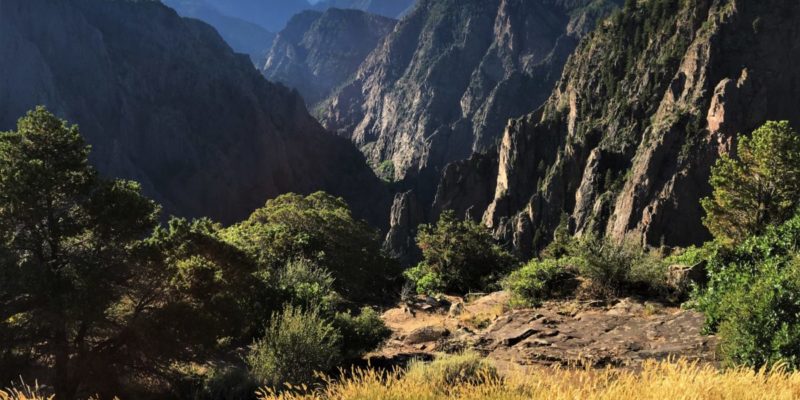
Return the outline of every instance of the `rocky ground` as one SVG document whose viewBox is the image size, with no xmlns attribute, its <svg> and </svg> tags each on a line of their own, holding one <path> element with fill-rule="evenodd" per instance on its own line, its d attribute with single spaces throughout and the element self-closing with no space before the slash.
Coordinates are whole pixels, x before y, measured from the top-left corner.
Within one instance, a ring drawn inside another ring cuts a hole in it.
<svg viewBox="0 0 800 400">
<path fill-rule="evenodd" d="M 423 296 L 385 312 L 383 318 L 393 332 L 392 337 L 375 356 L 390 359 L 404 359 L 414 357 L 431 357 L 440 352 L 455 352 L 467 349 L 472 349 L 486 355 L 499 366 L 546 366 L 555 365 L 587 367 L 611 366 L 636 369 L 646 360 L 663 360 L 673 358 L 683 358 L 702 363 L 716 363 L 716 337 L 702 335 L 703 314 L 666 305 L 629 298 L 608 302 L 552 301 L 534 309 L 507 310 L 508 294 L 503 292 L 466 298 L 446 297 L 439 300 Z"/>
</svg>

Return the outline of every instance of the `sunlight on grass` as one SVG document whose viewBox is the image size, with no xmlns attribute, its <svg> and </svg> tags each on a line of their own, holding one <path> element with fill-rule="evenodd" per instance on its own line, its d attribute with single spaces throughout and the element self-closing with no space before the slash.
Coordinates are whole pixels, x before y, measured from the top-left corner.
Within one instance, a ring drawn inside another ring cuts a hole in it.
<svg viewBox="0 0 800 400">
<path fill-rule="evenodd" d="M 800 373 L 790 373 L 781 368 L 758 371 L 743 369 L 720 371 L 712 367 L 702 367 L 688 362 L 666 363 L 648 362 L 639 373 L 612 369 L 602 370 L 577 370 L 557 368 L 544 368 L 524 373 L 518 371 L 503 377 L 497 375 L 492 367 L 473 356 L 460 355 L 461 359 L 445 359 L 426 366 L 419 364 L 412 365 L 407 374 L 402 371 L 382 373 L 371 370 L 356 371 L 352 378 L 339 382 L 330 382 L 326 388 L 307 394 L 288 393 L 278 394 L 263 392 L 260 400 L 354 400 L 358 399 L 413 400 L 455 399 L 460 400 L 525 400 L 532 399 L 565 400 L 569 399 L 600 400 L 635 399 L 641 400 L 704 399 L 794 399 L 800 397 Z M 454 364 L 462 364 L 460 372 L 454 372 Z"/>
<path fill-rule="evenodd" d="M 52 395 L 47 395 L 43 393 L 43 389 L 36 380 L 33 385 L 28 385 L 21 377 L 18 382 L 14 382 L 11 388 L 8 388 L 4 390 L 0 390 L 0 400 L 53 400 L 56 398 Z"/>
</svg>

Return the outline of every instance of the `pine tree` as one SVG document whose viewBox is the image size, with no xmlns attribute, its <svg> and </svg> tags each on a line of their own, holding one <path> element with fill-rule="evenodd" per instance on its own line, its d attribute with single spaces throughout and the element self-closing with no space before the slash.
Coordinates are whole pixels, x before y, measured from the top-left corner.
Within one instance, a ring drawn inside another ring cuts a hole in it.
<svg viewBox="0 0 800 400">
<path fill-rule="evenodd" d="M 767 226 L 784 222 L 793 216 L 800 200 L 800 138 L 787 121 L 776 122 L 772 121 L 754 131 L 751 137 L 741 137 L 737 148 L 738 158 L 723 156 L 713 168 L 710 182 L 713 188 L 712 196 L 701 201 L 706 213 L 704 224 L 715 237 L 723 242 L 732 243 L 739 242 L 750 236 L 761 234 Z"/>
<path fill-rule="evenodd" d="M 107 337 L 115 322 L 109 320 L 108 307 L 119 299 L 121 286 L 130 278 L 137 253 L 137 245 L 155 226 L 158 207 L 140 194 L 138 184 L 125 181 L 102 180 L 88 163 L 89 147 L 84 143 L 76 126 L 70 126 L 40 106 L 19 120 L 17 130 L 0 135 L 0 238 L 6 260 L 2 264 L 0 274 L 4 279 L 0 295 L 0 330 L 14 330 L 18 335 L 9 336 L 26 343 L 1 343 L 4 348 L 26 347 L 52 360 L 54 388 L 59 399 L 69 400 L 76 397 L 82 369 L 92 363 L 93 346 Z"/>
</svg>

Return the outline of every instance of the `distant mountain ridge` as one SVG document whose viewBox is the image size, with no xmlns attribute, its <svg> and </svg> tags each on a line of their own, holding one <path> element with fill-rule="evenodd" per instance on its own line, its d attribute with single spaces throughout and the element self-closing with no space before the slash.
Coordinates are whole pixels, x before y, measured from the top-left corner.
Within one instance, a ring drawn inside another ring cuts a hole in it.
<svg viewBox="0 0 800 400">
<path fill-rule="evenodd" d="M 213 26 L 236 52 L 248 54 L 256 65 L 260 68 L 264 67 L 266 57 L 272 46 L 276 33 L 286 28 L 289 21 L 298 14 L 311 10 L 321 12 L 334 8 L 359 10 L 374 14 L 392 18 L 399 18 L 412 9 L 417 0 L 326 0 L 311 4 L 306 0 L 160 0 L 166 5 L 174 9 L 182 16 L 201 20 Z"/>
<path fill-rule="evenodd" d="M 411 11 L 417 0 L 322 0 L 313 6 L 318 10 L 324 10 L 329 8 L 352 9 L 356 9 L 392 18 L 399 18 Z"/>
<path fill-rule="evenodd" d="M 275 37 L 275 33 L 270 31 L 255 23 L 225 15 L 205 0 L 161 0 L 164 4 L 174 9 L 182 16 L 201 20 L 215 27 L 222 37 L 236 52 L 248 54 L 255 64 L 262 63 L 271 44 Z"/>
<path fill-rule="evenodd" d="M 295 15 L 306 10 L 324 11 L 330 8 L 351 9 L 356 9 L 392 18 L 398 18 L 408 12 L 418 0 L 322 0 L 313 5 L 306 0 L 202 0 L 223 15 L 256 24 L 272 32 L 277 32 L 285 28 L 287 22 Z M 169 0 L 165 2 L 188 1 L 194 2 L 199 0 Z"/>
<path fill-rule="evenodd" d="M 294 15 L 304 10 L 311 9 L 312 5 L 305 0 L 205 0 L 224 14 L 257 24 L 272 32 L 277 32 L 284 28 L 287 21 Z"/>
</svg>

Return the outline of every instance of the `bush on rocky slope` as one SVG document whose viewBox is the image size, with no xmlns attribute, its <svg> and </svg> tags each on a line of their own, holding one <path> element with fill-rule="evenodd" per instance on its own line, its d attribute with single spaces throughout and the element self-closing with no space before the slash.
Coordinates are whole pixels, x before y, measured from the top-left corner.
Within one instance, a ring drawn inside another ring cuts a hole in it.
<svg viewBox="0 0 800 400">
<path fill-rule="evenodd" d="M 660 255 L 639 245 L 629 242 L 617 243 L 607 238 L 587 236 L 579 239 L 566 238 L 557 244 L 558 252 L 551 249 L 543 254 L 560 254 L 560 257 L 546 257 L 532 260 L 520 269 L 513 272 L 503 280 L 503 286 L 512 293 L 512 302 L 516 306 L 526 306 L 535 305 L 552 298 L 568 296 L 599 298 L 611 298 L 623 295 L 637 295 L 653 298 L 664 298 L 671 294 L 667 282 L 667 265 Z"/>
<path fill-rule="evenodd" d="M 350 300 L 365 301 L 380 301 L 386 297 L 389 286 L 400 274 L 395 262 L 384 255 L 381 250 L 379 234 L 365 222 L 354 218 L 350 209 L 343 200 L 322 192 L 318 192 L 307 196 L 289 193 L 268 201 L 263 207 L 253 212 L 248 219 L 224 230 L 222 234 L 226 241 L 243 250 L 260 263 L 273 269 L 281 267 L 291 260 L 301 258 L 313 261 L 330 272 L 335 280 L 332 284 L 336 290 Z"/>
<path fill-rule="evenodd" d="M 532 260 L 521 268 L 513 272 L 503 280 L 502 287 L 512 293 L 511 307 L 527 307 L 540 305 L 542 301 L 558 297 L 572 295 L 577 285 L 575 265 L 579 264 L 579 260 L 568 258 L 556 259 Z"/>
<path fill-rule="evenodd" d="M 419 228 L 417 243 L 423 254 L 423 261 L 406 272 L 406 277 L 415 283 L 420 293 L 433 293 L 444 292 L 465 294 L 471 291 L 482 291 L 496 283 L 499 278 L 516 264 L 514 257 L 495 241 L 490 232 L 485 226 L 470 220 L 458 220 L 453 212 L 447 211 L 441 215 L 436 225 L 424 225 Z"/>
</svg>

